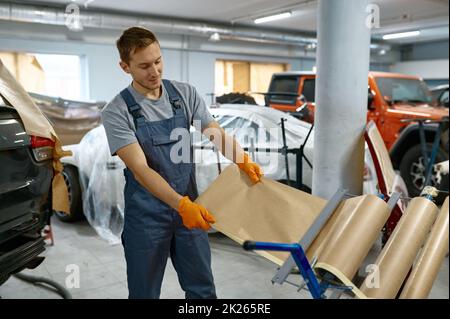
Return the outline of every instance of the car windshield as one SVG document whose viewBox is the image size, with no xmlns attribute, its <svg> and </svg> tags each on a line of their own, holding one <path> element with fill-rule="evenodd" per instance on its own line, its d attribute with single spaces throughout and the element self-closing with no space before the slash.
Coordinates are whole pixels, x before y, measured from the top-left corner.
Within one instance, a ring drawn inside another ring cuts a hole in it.
<svg viewBox="0 0 450 319">
<path fill-rule="evenodd" d="M 443 104 L 449 102 L 449 91 L 447 90 L 445 91 L 444 91 L 440 97 L 439 102 Z"/>
<path fill-rule="evenodd" d="M 386 78 L 380 77 L 376 79 L 377 84 L 382 95 L 385 100 L 394 103 L 404 102 L 409 103 L 432 103 L 433 100 L 432 95 L 425 83 L 423 81 L 415 79 L 395 78 Z"/>
<path fill-rule="evenodd" d="M 275 76 L 272 80 L 272 82 L 270 86 L 269 91 L 275 93 L 284 93 L 288 95 L 268 95 L 269 104 L 270 103 L 291 104 L 295 104 L 297 97 L 296 95 L 298 91 L 298 84 L 299 78 L 296 76 Z"/>
</svg>

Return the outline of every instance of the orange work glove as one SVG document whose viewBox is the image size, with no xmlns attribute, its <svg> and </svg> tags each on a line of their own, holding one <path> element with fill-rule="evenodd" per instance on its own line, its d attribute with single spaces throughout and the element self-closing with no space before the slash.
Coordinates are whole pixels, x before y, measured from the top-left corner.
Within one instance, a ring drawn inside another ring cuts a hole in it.
<svg viewBox="0 0 450 319">
<path fill-rule="evenodd" d="M 244 153 L 244 162 L 242 163 L 236 163 L 240 169 L 246 173 L 254 184 L 260 181 L 261 176 L 263 176 L 263 173 L 259 165 L 253 162 L 249 157 L 247 153 Z"/>
<path fill-rule="evenodd" d="M 215 217 L 209 213 L 206 208 L 198 204 L 194 203 L 190 200 L 188 196 L 184 196 L 179 203 L 179 210 L 178 208 L 179 213 L 182 218 L 183 224 L 189 229 L 196 228 L 200 228 L 206 231 L 211 228 L 210 223 L 215 223 Z"/>
</svg>

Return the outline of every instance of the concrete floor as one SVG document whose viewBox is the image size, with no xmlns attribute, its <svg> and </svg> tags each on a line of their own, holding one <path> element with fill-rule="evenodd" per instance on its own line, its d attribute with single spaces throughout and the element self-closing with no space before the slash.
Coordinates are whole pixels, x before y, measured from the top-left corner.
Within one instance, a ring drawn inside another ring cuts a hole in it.
<svg viewBox="0 0 450 319">
<path fill-rule="evenodd" d="M 55 240 L 55 246 L 48 246 L 46 251 L 43 255 L 47 257 L 43 263 L 36 269 L 23 271 L 28 274 L 50 278 L 64 285 L 69 274 L 66 270 L 66 266 L 72 264 L 78 265 L 80 270 L 80 288 L 69 289 L 73 298 L 114 299 L 127 298 L 126 271 L 122 245 L 111 246 L 97 235 L 87 222 L 82 222 L 74 224 L 65 224 L 53 217 L 53 229 Z M 304 290 L 298 292 L 295 287 L 287 284 L 281 285 L 272 285 L 270 281 L 277 268 L 274 264 L 251 252 L 246 252 L 237 244 L 220 233 L 209 234 L 212 252 L 212 265 L 218 297 L 235 299 L 244 298 L 266 299 L 277 298 L 287 299 L 292 298 L 311 298 L 308 292 Z M 56 293 L 44 287 L 35 286 L 13 277 L 0 287 L 0 296 L 5 299 L 42 298 L 61 298 Z M 429 297 L 439 299 L 449 299 L 449 261 L 447 256 L 444 261 Z M 175 272 L 169 260 L 163 283 L 161 298 L 184 298 L 184 294 L 179 285 Z M 371 253 L 373 257 L 378 249 L 375 245 Z"/>
</svg>

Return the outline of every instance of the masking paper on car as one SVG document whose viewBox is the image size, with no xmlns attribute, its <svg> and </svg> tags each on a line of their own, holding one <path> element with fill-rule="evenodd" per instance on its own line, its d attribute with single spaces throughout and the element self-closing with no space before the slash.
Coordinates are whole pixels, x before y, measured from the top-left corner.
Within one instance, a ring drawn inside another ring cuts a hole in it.
<svg viewBox="0 0 450 319">
<path fill-rule="evenodd" d="M 17 111 L 22 120 L 27 134 L 50 139 L 55 142 L 55 146 L 53 150 L 53 161 L 54 177 L 52 183 L 52 206 L 54 210 L 69 213 L 70 211 L 67 188 L 62 175 L 63 166 L 59 159 L 72 153 L 62 150 L 60 141 L 52 126 L 24 89 L 14 78 L 0 60 L 0 93 Z"/>
<path fill-rule="evenodd" d="M 400 295 L 400 299 L 425 299 L 427 298 L 440 269 L 440 267 L 449 249 L 449 197 L 447 197 L 432 228 L 429 236 L 422 250 L 414 264 L 413 268 Z"/>
<path fill-rule="evenodd" d="M 34 101 L 51 123 L 54 129 L 61 141 L 62 145 L 77 144 L 79 143 L 84 135 L 92 129 L 100 125 L 101 121 L 101 108 L 105 103 L 101 102 L 97 103 L 86 103 L 77 101 L 61 100 L 36 94 L 31 94 L 31 96 Z"/>
<path fill-rule="evenodd" d="M 367 277 L 360 289 L 368 298 L 374 298 L 391 299 L 396 297 L 412 265 L 432 226 L 438 212 L 437 206 L 431 201 L 422 197 L 416 197 L 410 203 L 383 249 L 377 259 L 374 265 L 378 271 L 378 282 L 371 281 Z"/>
</svg>

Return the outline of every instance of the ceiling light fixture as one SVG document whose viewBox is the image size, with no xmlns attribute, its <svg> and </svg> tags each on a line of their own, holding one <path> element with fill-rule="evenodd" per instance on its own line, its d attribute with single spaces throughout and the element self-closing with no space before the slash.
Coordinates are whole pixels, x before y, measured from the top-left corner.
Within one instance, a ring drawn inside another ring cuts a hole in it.
<svg viewBox="0 0 450 319">
<path fill-rule="evenodd" d="M 317 44 L 315 43 L 311 43 L 305 46 L 306 50 L 315 50 L 317 48 Z"/>
<path fill-rule="evenodd" d="M 216 32 L 212 34 L 211 35 L 209 39 L 210 41 L 217 42 L 221 40 L 220 34 L 217 32 Z"/>
<path fill-rule="evenodd" d="M 414 37 L 420 35 L 421 33 L 421 32 L 417 30 L 415 31 L 403 32 L 399 33 L 387 34 L 383 36 L 383 40 L 388 40 L 404 38 L 410 37 Z"/>
<path fill-rule="evenodd" d="M 284 19 L 292 16 L 292 13 L 289 11 L 285 12 L 283 12 L 278 14 L 267 16 L 262 17 L 254 20 L 254 23 L 257 24 L 268 22 L 276 20 Z"/>
</svg>

